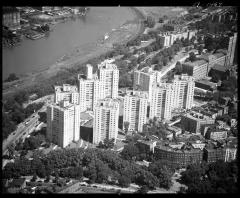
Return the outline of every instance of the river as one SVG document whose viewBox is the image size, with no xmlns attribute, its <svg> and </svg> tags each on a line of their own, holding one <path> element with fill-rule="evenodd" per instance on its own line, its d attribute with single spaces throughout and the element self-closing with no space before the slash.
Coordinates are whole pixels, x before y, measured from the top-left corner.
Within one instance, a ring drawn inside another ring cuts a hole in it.
<svg viewBox="0 0 240 198">
<path fill-rule="evenodd" d="M 113 29 L 118 27 L 123 24 L 128 20 L 132 20 L 135 16 L 135 14 L 129 8 L 125 7 L 91 7 L 90 10 L 84 18 L 79 18 L 75 20 L 71 20 L 63 23 L 56 24 L 53 31 L 48 36 L 38 40 L 33 40 L 25 39 L 20 43 L 22 44 L 11 49 L 4 48 L 2 52 L 2 76 L 4 80 L 10 73 L 16 73 L 17 75 L 21 75 L 42 70 L 46 68 L 50 65 L 54 63 L 65 54 L 77 47 L 85 46 L 98 40 L 104 37 L 105 33 L 109 32 Z"/>
</svg>

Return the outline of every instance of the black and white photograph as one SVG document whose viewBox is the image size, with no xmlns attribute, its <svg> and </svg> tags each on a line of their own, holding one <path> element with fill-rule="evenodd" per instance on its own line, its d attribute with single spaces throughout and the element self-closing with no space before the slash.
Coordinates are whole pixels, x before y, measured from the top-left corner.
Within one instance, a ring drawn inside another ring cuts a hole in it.
<svg viewBox="0 0 240 198">
<path fill-rule="evenodd" d="M 2 11 L 2 186 L 2 194 L 114 194 L 118 196 L 126 194 L 204 194 L 210 193 L 219 194 L 238 193 L 238 63 L 238 7 L 219 2 L 201 3 L 197 1 L 182 5 L 136 5 L 115 4 L 107 5 L 73 5 L 63 1 L 61 5 L 41 6 L 13 5 L 5 1 Z"/>
</svg>

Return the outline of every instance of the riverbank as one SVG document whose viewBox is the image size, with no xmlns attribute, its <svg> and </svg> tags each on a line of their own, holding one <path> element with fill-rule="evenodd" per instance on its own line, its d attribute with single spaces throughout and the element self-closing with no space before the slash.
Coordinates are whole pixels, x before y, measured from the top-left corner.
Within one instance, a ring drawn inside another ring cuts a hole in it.
<svg viewBox="0 0 240 198">
<path fill-rule="evenodd" d="M 126 21 L 124 24 L 108 33 L 109 37 L 104 41 L 104 35 L 100 38 L 94 43 L 89 43 L 82 47 L 76 47 L 69 53 L 65 54 L 52 65 L 40 71 L 36 71 L 25 75 L 24 77 L 20 77 L 19 83 L 14 82 L 6 84 L 3 84 L 3 94 L 5 95 L 9 93 L 28 86 L 31 86 L 36 83 L 42 82 L 58 73 L 60 71 L 79 65 L 86 63 L 89 60 L 93 58 L 98 57 L 112 50 L 113 50 L 113 45 L 117 43 L 119 44 L 123 44 L 136 37 L 144 32 L 144 26 L 142 20 L 144 15 L 141 13 L 136 11 L 136 8 L 127 8 L 135 15 L 134 19 L 130 21 Z"/>
</svg>

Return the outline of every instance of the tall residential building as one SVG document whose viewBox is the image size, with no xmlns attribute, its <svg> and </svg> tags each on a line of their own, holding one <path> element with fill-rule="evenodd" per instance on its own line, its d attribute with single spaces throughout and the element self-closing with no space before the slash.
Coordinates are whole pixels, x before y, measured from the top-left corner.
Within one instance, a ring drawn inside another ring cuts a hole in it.
<svg viewBox="0 0 240 198">
<path fill-rule="evenodd" d="M 80 107 L 79 105 L 68 103 L 70 102 L 66 100 L 62 100 L 59 105 L 55 104 L 52 104 L 47 107 L 47 138 L 52 142 L 63 148 L 73 141 L 78 141 L 80 136 Z"/>
<path fill-rule="evenodd" d="M 137 131 L 142 132 L 143 126 L 146 123 L 147 119 L 147 113 L 148 99 L 148 95 L 146 92 L 138 91 L 132 91 L 127 93 L 124 98 L 123 120 L 123 128 L 125 127 L 124 124 L 126 121 L 129 122 L 129 126 L 128 130 L 131 131 Z"/>
<path fill-rule="evenodd" d="M 113 59 L 109 59 L 102 62 L 102 63 L 98 65 L 98 69 L 99 79 L 104 85 L 104 97 L 117 98 L 118 96 L 118 91 L 119 75 L 119 71 L 116 65 L 112 63 L 115 60 Z"/>
<path fill-rule="evenodd" d="M 75 104 L 79 104 L 79 95 L 77 86 L 73 86 L 68 84 L 63 84 L 63 86 L 56 86 L 54 87 L 55 89 L 54 101 L 56 104 L 60 104 L 58 103 L 63 100 L 67 100 L 72 103 Z"/>
<path fill-rule="evenodd" d="M 195 83 L 193 77 L 187 75 L 187 74 L 184 74 L 180 75 L 174 75 L 173 86 L 174 84 L 174 94 L 173 98 L 174 98 L 173 108 L 179 108 L 190 109 L 192 108 L 194 92 Z"/>
<path fill-rule="evenodd" d="M 228 63 L 230 66 L 233 65 L 234 57 L 236 48 L 237 40 L 237 33 L 234 33 L 234 36 L 233 36 L 229 38 L 229 42 L 228 49 L 229 59 Z"/>
<path fill-rule="evenodd" d="M 87 76 L 86 74 L 87 79 L 82 78 L 81 75 L 78 75 L 79 85 L 79 102 L 81 110 L 82 111 L 89 110 L 93 110 L 94 106 L 99 99 L 103 99 L 104 97 L 104 91 L 103 82 L 99 80 L 97 76 L 92 74 L 92 66 L 88 64 L 87 67 Z"/>
<path fill-rule="evenodd" d="M 3 7 L 2 11 L 3 11 L 2 25 L 8 28 L 13 30 L 21 28 L 20 23 L 20 11 L 15 7 Z"/>
<path fill-rule="evenodd" d="M 174 88 L 172 84 L 166 83 L 161 83 L 159 84 L 155 84 L 153 87 L 152 96 L 150 102 L 150 111 L 149 118 L 152 118 L 157 117 L 161 119 L 171 120 L 171 113 L 173 104 L 174 100 L 173 102 L 174 96 L 173 98 L 174 92 Z"/>
<path fill-rule="evenodd" d="M 174 75 L 174 78 L 172 83 L 160 83 L 153 86 L 152 96 L 150 102 L 150 113 L 149 117 L 152 118 L 156 116 L 157 117 L 161 119 L 165 119 L 167 120 L 171 119 L 171 112 L 174 108 L 178 108 L 191 109 L 193 103 L 193 99 L 195 83 L 192 77 L 185 74 L 181 74 L 183 75 Z"/>
<path fill-rule="evenodd" d="M 119 109 L 119 103 L 115 100 L 110 98 L 106 98 L 98 101 L 94 108 L 94 112 L 93 131 L 93 144 L 99 144 L 100 141 L 104 142 L 104 139 L 110 139 L 114 138 L 116 144 L 116 140 L 118 133 L 118 129 Z"/>
<path fill-rule="evenodd" d="M 152 94 L 152 88 L 154 84 L 160 82 L 161 78 L 160 77 L 160 72 L 156 71 L 153 71 L 152 68 L 148 67 L 146 67 L 139 70 L 134 71 L 134 81 L 133 86 L 134 90 L 136 90 L 147 91 L 149 96 L 149 101 L 151 100 Z"/>
</svg>

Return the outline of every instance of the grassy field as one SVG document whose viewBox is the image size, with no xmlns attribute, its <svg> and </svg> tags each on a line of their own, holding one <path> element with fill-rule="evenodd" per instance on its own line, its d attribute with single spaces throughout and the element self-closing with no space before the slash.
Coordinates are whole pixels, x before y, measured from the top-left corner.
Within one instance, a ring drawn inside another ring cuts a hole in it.
<svg viewBox="0 0 240 198">
<path fill-rule="evenodd" d="M 163 6 L 159 7 L 136 7 L 141 11 L 147 16 L 149 15 L 153 17 L 157 20 L 160 18 L 158 17 L 163 17 L 164 15 L 168 16 L 169 19 L 172 18 L 176 17 L 178 15 L 182 12 L 186 10 L 185 9 L 184 7 L 170 7 Z"/>
</svg>

